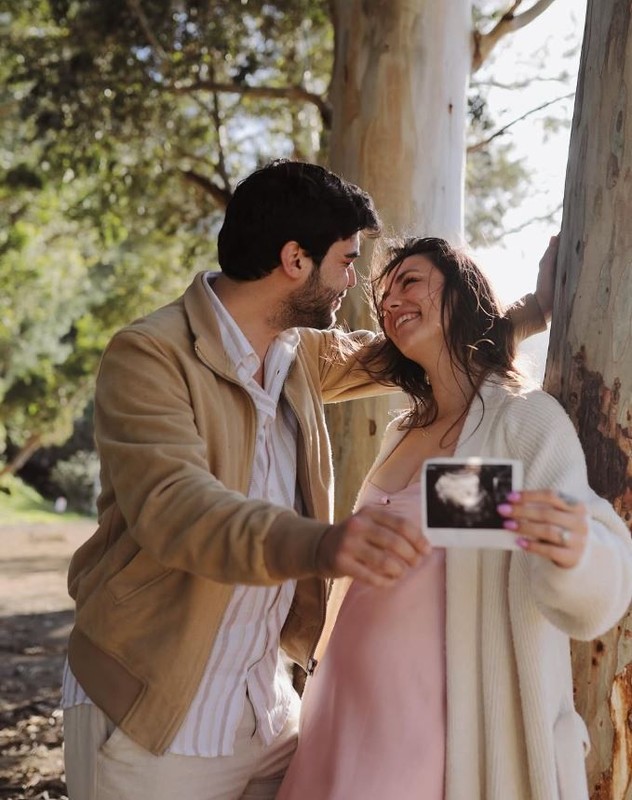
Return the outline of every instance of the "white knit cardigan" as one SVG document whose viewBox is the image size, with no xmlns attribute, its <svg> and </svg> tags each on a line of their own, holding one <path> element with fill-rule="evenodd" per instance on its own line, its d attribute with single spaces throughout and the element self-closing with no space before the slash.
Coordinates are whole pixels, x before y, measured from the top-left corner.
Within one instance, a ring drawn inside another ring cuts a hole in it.
<svg viewBox="0 0 632 800">
<path fill-rule="evenodd" d="M 632 597 L 632 544 L 629 531 L 608 502 L 598 497 L 588 486 L 584 454 L 571 421 L 556 400 L 541 390 L 514 392 L 490 381 L 486 383 L 470 409 L 455 451 L 456 456 L 508 457 L 523 460 L 525 489 L 553 488 L 571 494 L 589 506 L 591 517 L 587 550 L 578 566 L 565 570 L 535 555 L 519 551 L 449 549 L 446 559 L 446 649 L 447 693 L 446 800 L 588 800 L 584 761 L 589 744 L 586 726 L 573 707 L 569 637 L 588 641 L 604 633 L 624 615 Z M 369 476 L 403 437 L 395 419 L 388 427 L 380 452 Z"/>
</svg>

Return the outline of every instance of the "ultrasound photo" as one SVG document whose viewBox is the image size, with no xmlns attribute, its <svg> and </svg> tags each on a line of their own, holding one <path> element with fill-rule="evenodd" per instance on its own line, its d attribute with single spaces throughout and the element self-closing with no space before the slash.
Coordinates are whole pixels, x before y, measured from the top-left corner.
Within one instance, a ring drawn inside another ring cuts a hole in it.
<svg viewBox="0 0 632 800">
<path fill-rule="evenodd" d="M 428 464 L 426 471 L 426 493 L 427 523 L 429 528 L 476 529 L 499 529 L 503 527 L 503 518 L 496 512 L 496 506 L 505 501 L 507 495 L 512 489 L 512 463 L 478 463 L 466 464 L 461 462 L 453 464 Z"/>
</svg>

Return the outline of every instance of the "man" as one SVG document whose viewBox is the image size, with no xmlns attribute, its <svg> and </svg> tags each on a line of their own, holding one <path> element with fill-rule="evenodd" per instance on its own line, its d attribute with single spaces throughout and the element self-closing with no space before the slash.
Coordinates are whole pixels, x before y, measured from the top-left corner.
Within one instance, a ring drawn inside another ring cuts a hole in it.
<svg viewBox="0 0 632 800">
<path fill-rule="evenodd" d="M 374 333 L 345 334 L 331 328 L 346 291 L 357 283 L 353 263 L 359 254 L 361 235 L 377 233 L 380 223 L 369 195 L 319 166 L 281 161 L 260 169 L 236 187 L 217 241 L 221 274 L 200 273 L 179 300 L 120 331 L 106 349 L 99 372 L 95 403 L 95 433 L 102 464 L 98 530 L 73 557 L 68 586 L 78 605 L 64 684 L 67 781 L 71 800 L 159 800 L 179 794 L 188 799 L 273 798 L 296 741 L 298 700 L 279 654 L 279 646 L 308 671 L 323 624 L 327 578 L 342 575 L 386 587 L 417 562 L 428 547 L 408 521 L 373 506 L 331 526 L 332 466 L 322 404 L 379 392 L 352 356 Z"/>
</svg>

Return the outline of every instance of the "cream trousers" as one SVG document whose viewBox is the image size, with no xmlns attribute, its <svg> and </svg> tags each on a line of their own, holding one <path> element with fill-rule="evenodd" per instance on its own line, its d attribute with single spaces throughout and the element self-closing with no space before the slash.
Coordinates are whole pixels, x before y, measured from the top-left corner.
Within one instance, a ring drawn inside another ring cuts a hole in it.
<svg viewBox="0 0 632 800">
<path fill-rule="evenodd" d="M 237 731 L 233 756 L 206 758 L 169 754 L 155 756 L 135 743 L 111 722 L 98 707 L 86 704 L 67 709 L 64 713 L 64 756 L 69 800 L 215 800 L 273 800 L 296 746 L 298 730 L 299 702 L 297 697 L 285 727 L 272 745 L 266 747 L 255 733 L 255 717 L 249 699 Z"/>
</svg>

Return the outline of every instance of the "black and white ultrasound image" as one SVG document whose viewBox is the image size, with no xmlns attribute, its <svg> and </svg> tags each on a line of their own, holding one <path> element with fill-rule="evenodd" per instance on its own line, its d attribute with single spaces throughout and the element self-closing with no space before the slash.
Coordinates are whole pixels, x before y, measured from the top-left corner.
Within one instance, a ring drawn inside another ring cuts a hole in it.
<svg viewBox="0 0 632 800">
<path fill-rule="evenodd" d="M 484 529 L 498 529 L 503 527 L 503 519 L 496 510 L 497 505 L 504 502 L 508 493 L 512 490 L 512 464 L 463 464 L 451 465 L 429 464 L 426 473 L 426 494 L 427 520 L 429 528 Z"/>
</svg>

